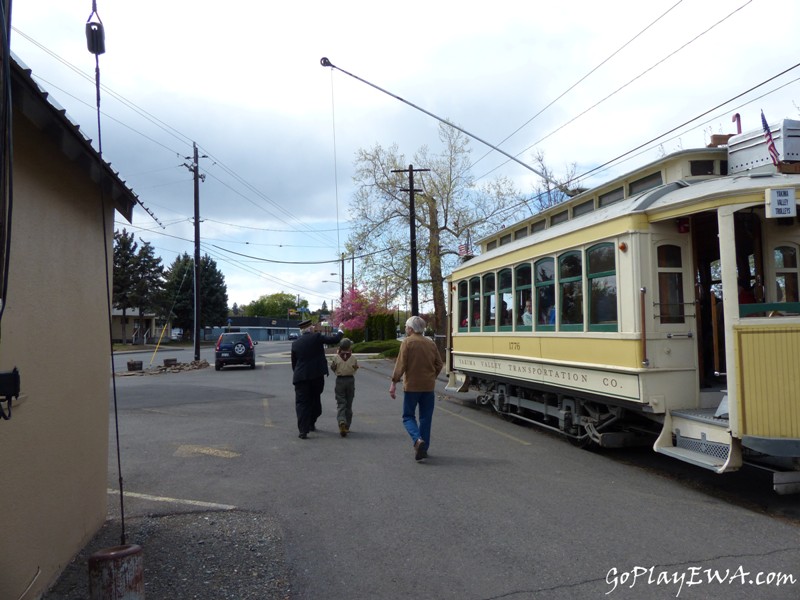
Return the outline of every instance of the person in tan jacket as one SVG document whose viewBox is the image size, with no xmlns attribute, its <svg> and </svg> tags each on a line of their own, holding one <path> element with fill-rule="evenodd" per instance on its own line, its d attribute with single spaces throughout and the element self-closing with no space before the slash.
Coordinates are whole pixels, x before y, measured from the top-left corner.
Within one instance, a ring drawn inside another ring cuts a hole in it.
<svg viewBox="0 0 800 600">
<path fill-rule="evenodd" d="M 352 344 L 350 339 L 344 338 L 340 341 L 338 350 L 331 360 L 330 365 L 332 371 L 336 374 L 335 395 L 337 403 L 337 419 L 341 437 L 345 437 L 349 432 L 353 414 L 352 410 L 355 387 L 354 375 L 359 367 L 357 359 L 351 352 Z"/>
<path fill-rule="evenodd" d="M 434 408 L 436 378 L 443 366 L 443 362 L 435 343 L 422 335 L 427 324 L 420 316 L 412 316 L 405 323 L 406 336 L 401 345 L 391 380 L 389 391 L 391 398 L 396 398 L 396 383 L 402 380 L 404 393 L 403 406 L 403 423 L 412 441 L 416 460 L 421 460 L 427 457 L 427 452 L 430 446 L 431 427 Z M 417 420 L 417 409 L 420 416 Z"/>
</svg>

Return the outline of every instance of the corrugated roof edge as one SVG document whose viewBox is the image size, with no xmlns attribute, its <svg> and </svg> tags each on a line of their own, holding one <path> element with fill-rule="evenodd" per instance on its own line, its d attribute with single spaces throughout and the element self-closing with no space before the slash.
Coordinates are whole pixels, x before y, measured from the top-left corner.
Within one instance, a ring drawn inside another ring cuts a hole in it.
<svg viewBox="0 0 800 600">
<path fill-rule="evenodd" d="M 137 196 L 93 147 L 90 139 L 84 134 L 79 125 L 73 122 L 64 108 L 59 106 L 49 93 L 34 81 L 31 70 L 12 52 L 12 101 L 14 110 L 18 110 L 37 127 L 50 137 L 65 156 L 83 170 L 92 181 L 97 184 L 112 201 L 116 210 L 128 221 L 132 221 L 133 208 L 139 201 Z"/>
</svg>

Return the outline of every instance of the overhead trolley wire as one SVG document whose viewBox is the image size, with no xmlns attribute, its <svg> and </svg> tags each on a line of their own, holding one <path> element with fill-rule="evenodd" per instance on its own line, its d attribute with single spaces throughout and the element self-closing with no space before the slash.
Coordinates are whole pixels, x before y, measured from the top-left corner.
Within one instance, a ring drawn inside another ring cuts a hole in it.
<svg viewBox="0 0 800 600">
<path fill-rule="evenodd" d="M 800 63 L 796 64 L 762 82 L 698 115 L 671 129 L 602 164 L 577 177 L 576 179 L 581 179 L 602 169 L 607 166 L 612 164 L 624 157 L 635 152 L 693 122 L 737 99 L 799 67 Z M 771 93 L 795 82 L 800 78 L 798 78 L 770 92 Z"/>
<path fill-rule="evenodd" d="M 712 25 L 637 75 L 624 84 L 577 115 L 516 154 L 517 157 L 549 138 L 553 135 L 611 98 L 660 65 L 680 52 L 703 36 L 707 34 L 714 29 L 750 4 L 754 0 L 747 0 L 746 2 Z M 505 160 L 476 179 L 480 179 L 488 175 L 509 162 Z"/>
<path fill-rule="evenodd" d="M 683 2 L 683 0 L 677 2 L 607 57 L 589 71 L 530 118 L 524 123 L 498 143 L 497 146 L 500 146 L 529 124 L 594 73 L 647 31 Z M 482 160 L 492 153 L 488 151 L 472 164 L 470 168 L 474 167 Z"/>
</svg>

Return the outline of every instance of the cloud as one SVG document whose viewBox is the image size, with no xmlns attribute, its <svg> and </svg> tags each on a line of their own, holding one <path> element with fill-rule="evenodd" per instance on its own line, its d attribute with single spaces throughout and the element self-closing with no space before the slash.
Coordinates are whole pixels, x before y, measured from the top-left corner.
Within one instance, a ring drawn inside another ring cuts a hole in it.
<svg viewBox="0 0 800 600">
<path fill-rule="evenodd" d="M 438 151 L 438 121 L 351 76 L 319 66 L 324 55 L 334 64 L 495 144 L 519 129 L 502 147 L 525 162 L 538 150 L 557 173 L 575 162 L 583 173 L 746 91 L 796 63 L 796 40 L 778 27 L 761 28 L 763 22 L 798 22 L 800 7 L 791 0 L 760 2 L 714 0 L 650 3 L 632 1 L 548 3 L 532 2 L 408 2 L 399 6 L 364 1 L 273 3 L 251 0 L 225 4 L 203 0 L 97 2 L 106 33 L 106 53 L 99 58 L 103 89 L 101 99 L 104 156 L 165 225 L 164 230 L 139 209 L 130 228 L 155 246 L 168 264 L 178 253 L 193 252 L 193 181 L 185 164 L 195 141 L 208 157 L 199 161 L 206 178 L 200 187 L 203 245 L 225 273 L 231 303 L 245 304 L 264 294 L 282 291 L 306 296 L 313 305 L 336 296 L 337 286 L 320 282 L 339 279 L 340 265 L 281 265 L 277 260 L 336 261 L 347 238 L 354 155 L 359 148 L 397 144 L 409 160 L 421 145 Z M 90 5 L 51 0 L 14 4 L 12 48 L 90 137 L 96 138 L 94 57 L 87 52 L 84 31 Z M 731 113 L 741 111 L 745 129 L 758 128 L 758 111 L 763 108 L 771 121 L 798 116 L 796 70 L 660 140 L 666 148 L 704 146 L 708 132 L 732 132 Z M 505 175 L 527 192 L 538 182 L 531 172 L 493 152 L 474 167 L 475 177 Z M 658 142 L 646 152 L 589 180 L 591 185 L 657 157 Z M 473 157 L 477 161 L 488 149 L 473 139 Z M 225 249 L 258 257 L 262 261 L 226 254 Z"/>
</svg>

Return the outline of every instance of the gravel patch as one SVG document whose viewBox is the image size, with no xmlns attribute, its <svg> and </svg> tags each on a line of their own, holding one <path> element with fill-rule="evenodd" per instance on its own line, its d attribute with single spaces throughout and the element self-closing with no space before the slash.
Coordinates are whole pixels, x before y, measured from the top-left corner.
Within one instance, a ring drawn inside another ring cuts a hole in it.
<svg viewBox="0 0 800 600">
<path fill-rule="evenodd" d="M 199 512 L 141 517 L 126 520 L 126 543 L 141 545 L 144 568 L 145 596 L 148 600 L 207 600 L 228 599 L 289 600 L 291 596 L 289 573 L 284 557 L 282 531 L 273 519 L 257 513 L 237 511 Z M 46 600 L 84 600 L 89 599 L 88 558 L 97 551 L 120 545 L 120 521 L 108 520 L 91 541 L 66 568 L 57 582 L 42 598 Z"/>
</svg>

